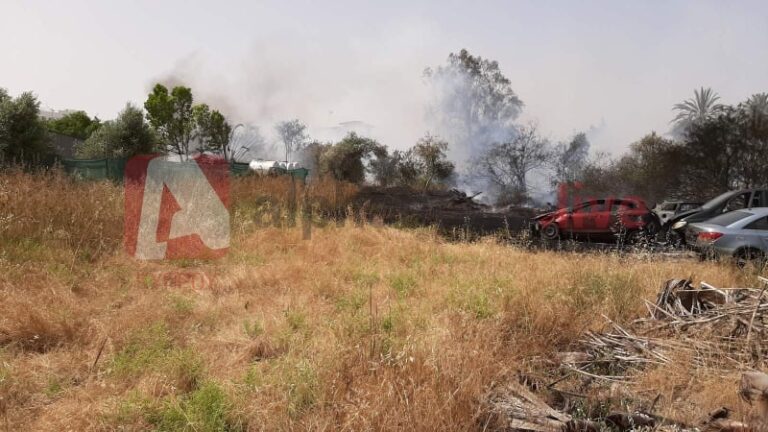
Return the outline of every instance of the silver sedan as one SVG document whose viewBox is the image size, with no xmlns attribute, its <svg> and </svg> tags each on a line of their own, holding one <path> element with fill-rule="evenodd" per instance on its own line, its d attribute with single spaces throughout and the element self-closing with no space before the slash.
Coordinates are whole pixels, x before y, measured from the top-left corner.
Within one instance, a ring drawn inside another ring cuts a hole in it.
<svg viewBox="0 0 768 432">
<path fill-rule="evenodd" d="M 748 262 L 756 262 L 764 263 L 768 253 L 768 208 L 751 208 L 729 212 L 700 223 L 691 224 L 686 231 L 686 239 L 689 244 L 694 245 L 705 256 L 734 258 L 741 267 Z"/>
</svg>

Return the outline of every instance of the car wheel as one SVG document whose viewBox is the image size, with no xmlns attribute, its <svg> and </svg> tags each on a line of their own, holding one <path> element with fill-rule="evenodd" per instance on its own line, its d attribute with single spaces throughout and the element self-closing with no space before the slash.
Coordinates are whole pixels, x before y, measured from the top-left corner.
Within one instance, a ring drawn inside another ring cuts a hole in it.
<svg viewBox="0 0 768 432">
<path fill-rule="evenodd" d="M 739 250 L 735 255 L 736 265 L 740 268 L 744 268 L 750 265 L 762 266 L 765 261 L 765 255 L 762 251 L 755 249 L 749 248 Z"/>
<path fill-rule="evenodd" d="M 554 240 L 559 238 L 560 232 L 559 227 L 554 222 L 547 225 L 541 229 L 541 233 L 544 238 L 550 240 Z"/>
<path fill-rule="evenodd" d="M 643 235 L 643 230 L 633 230 L 625 233 L 624 239 L 625 243 L 630 245 L 634 245 L 642 243 Z"/>
</svg>

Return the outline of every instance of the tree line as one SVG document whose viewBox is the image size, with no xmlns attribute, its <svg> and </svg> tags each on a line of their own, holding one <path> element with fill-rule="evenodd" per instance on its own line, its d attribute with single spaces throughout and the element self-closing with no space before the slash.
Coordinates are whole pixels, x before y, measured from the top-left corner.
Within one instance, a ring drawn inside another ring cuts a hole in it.
<svg viewBox="0 0 768 432">
<path fill-rule="evenodd" d="M 590 144 L 585 133 L 577 133 L 564 142 L 554 143 L 541 134 L 535 124 L 522 124 L 516 121 L 524 106 L 496 61 L 476 56 L 462 50 L 449 55 L 447 64 L 425 70 L 425 76 L 439 91 L 432 111 L 438 113 L 437 121 L 456 143 L 468 149 L 465 178 L 475 177 L 481 181 L 472 183 L 495 196 L 497 204 L 531 204 L 535 180 L 541 193 L 542 184 L 554 192 L 559 185 L 578 184 L 585 193 L 595 195 L 636 195 L 654 203 L 668 198 L 703 201 L 729 189 L 768 186 L 768 93 L 759 93 L 738 104 L 730 106 L 719 103 L 720 96 L 712 89 L 702 88 L 694 91 L 693 97 L 674 105 L 670 131 L 664 136 L 652 132 L 630 145 L 627 152 L 617 157 L 590 151 Z"/>
<path fill-rule="evenodd" d="M 768 175 L 768 93 L 759 93 L 733 106 L 722 105 L 713 89 L 696 89 L 693 97 L 674 106 L 670 133 L 662 135 L 652 132 L 630 145 L 627 152 L 617 157 L 592 152 L 586 133 L 577 133 L 563 142 L 550 142 L 533 123 L 521 124 L 517 118 L 525 107 L 497 62 L 461 51 L 449 55 L 445 64 L 424 70 L 424 78 L 435 96 L 428 108 L 432 124 L 442 135 L 426 134 L 406 150 L 393 150 L 369 137 L 351 133 L 336 142 L 322 142 L 309 138 L 306 125 L 297 119 L 279 122 L 274 126 L 281 150 L 278 157 L 288 161 L 301 161 L 315 175 L 356 183 L 373 183 L 383 186 L 440 187 L 462 183 L 495 198 L 496 204 L 531 204 L 535 188 L 553 191 L 562 184 L 579 184 L 587 194 L 637 195 L 653 202 L 668 198 L 704 200 L 726 190 L 744 187 L 765 186 Z M 243 152 L 232 137 L 240 125 L 232 126 L 220 111 L 195 101 L 191 89 L 180 85 L 169 89 L 157 83 L 141 108 L 128 103 L 115 120 L 103 121 L 80 110 L 56 119 L 41 120 L 37 98 L 29 91 L 14 98 L 0 88 L 0 155 L 6 160 L 30 160 L 51 154 L 49 132 L 75 137 L 82 141 L 75 150 L 79 158 L 128 157 L 142 153 L 159 152 L 189 156 L 192 152 L 207 151 L 234 161 Z M 264 147 L 251 156 L 266 158 L 269 149 Z M 251 141 L 263 144 L 263 137 Z M 250 132 L 259 136 L 257 127 Z"/>
<path fill-rule="evenodd" d="M 710 89 L 695 90 L 694 97 L 674 106 L 677 115 L 673 121 L 672 137 L 664 137 L 652 132 L 631 145 L 627 154 L 617 158 L 596 157 L 583 167 L 576 178 L 593 194 L 635 194 L 655 203 L 667 198 L 704 201 L 726 191 L 740 188 L 765 187 L 768 183 L 768 93 L 759 93 L 735 105 L 718 104 L 719 96 Z"/>
<path fill-rule="evenodd" d="M 234 128 L 222 113 L 202 103 L 196 104 L 190 87 L 178 86 L 169 89 L 158 83 L 147 97 L 143 109 L 128 103 L 114 120 L 103 121 L 82 111 L 75 111 L 55 119 L 45 119 L 40 116 L 40 104 L 34 94 L 28 91 L 13 99 L 4 89 L 0 89 L 0 153 L 5 161 L 30 162 L 49 160 L 54 151 L 51 145 L 50 133 L 61 134 L 81 140 L 75 149 L 76 156 L 81 159 L 120 158 L 152 153 L 174 154 L 186 158 L 196 152 L 208 152 L 221 155 L 228 160 L 234 160 L 236 149 L 232 148 Z M 390 152 L 387 147 L 370 138 L 351 133 L 336 143 L 323 143 L 309 139 L 306 125 L 297 119 L 278 122 L 274 128 L 283 148 L 285 160 L 300 159 L 319 175 L 359 184 L 369 180 L 385 186 L 394 185 L 422 186 L 427 188 L 447 180 L 454 172 L 454 165 L 447 160 L 446 152 L 448 143 L 435 136 L 427 135 L 408 150 Z"/>
<path fill-rule="evenodd" d="M 139 154 L 158 152 L 189 156 L 192 149 L 189 145 L 196 143 L 195 151 L 210 151 L 226 155 L 230 137 L 231 128 L 221 113 L 205 104 L 194 104 L 191 89 L 182 86 L 174 87 L 171 91 L 158 83 L 149 95 L 144 105 L 146 112 L 135 105 L 127 104 L 114 120 L 102 121 L 96 117 L 91 118 L 85 111 L 75 111 L 58 118 L 45 119 L 40 116 L 40 103 L 32 92 L 26 92 L 13 99 L 5 89 L 0 89 L 0 154 L 6 161 L 26 163 L 49 159 L 54 153 L 51 143 L 51 133 L 69 136 L 80 141 L 74 150 L 77 157 L 85 159 L 130 157 Z"/>
</svg>

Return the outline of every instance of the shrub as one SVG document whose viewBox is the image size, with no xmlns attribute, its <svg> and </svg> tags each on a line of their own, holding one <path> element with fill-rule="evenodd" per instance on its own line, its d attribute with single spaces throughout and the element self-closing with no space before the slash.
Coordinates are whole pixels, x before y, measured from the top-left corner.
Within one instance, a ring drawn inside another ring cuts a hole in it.
<svg viewBox="0 0 768 432">
<path fill-rule="evenodd" d="M 171 397 L 163 403 L 160 407 L 153 410 L 150 408 L 147 413 L 147 421 L 156 427 L 157 431 L 184 431 L 207 432 L 231 432 L 244 430 L 244 426 L 240 420 L 234 418 L 232 411 L 232 404 L 221 387 L 209 381 L 193 392 L 179 399 Z"/>
</svg>

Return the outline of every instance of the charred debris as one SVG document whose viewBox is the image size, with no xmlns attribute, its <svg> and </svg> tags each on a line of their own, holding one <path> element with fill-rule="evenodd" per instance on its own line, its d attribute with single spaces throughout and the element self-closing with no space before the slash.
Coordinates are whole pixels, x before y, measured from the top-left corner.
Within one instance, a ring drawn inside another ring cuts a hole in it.
<svg viewBox="0 0 768 432">
<path fill-rule="evenodd" d="M 549 378 L 538 378 L 529 373 L 519 372 L 517 381 L 498 385 L 487 392 L 476 418 L 482 430 L 533 431 L 537 432 L 618 430 L 721 431 L 735 432 L 764 431 L 768 422 L 768 375 L 755 370 L 765 366 L 768 358 L 768 279 L 759 278 L 759 287 L 745 288 L 719 288 L 703 282 L 696 287 L 690 279 L 672 279 L 663 284 L 654 301 L 645 300 L 649 315 L 623 326 L 606 318 L 605 328 L 601 332 L 585 331 L 575 351 L 558 353 L 551 358 L 540 360 Z M 627 390 L 643 369 L 670 367 L 685 360 L 685 367 L 700 370 L 712 376 L 735 370 L 742 371 L 740 383 L 723 381 L 724 391 L 734 391 L 745 403 L 746 410 L 736 417 L 733 407 L 721 407 L 709 413 L 701 412 L 700 421 L 691 424 L 659 415 L 660 407 L 664 402 L 661 394 L 645 398 Z M 581 407 L 588 403 L 606 408 L 601 412 L 585 412 Z M 614 390 L 622 388 L 622 401 L 617 403 Z"/>
</svg>

